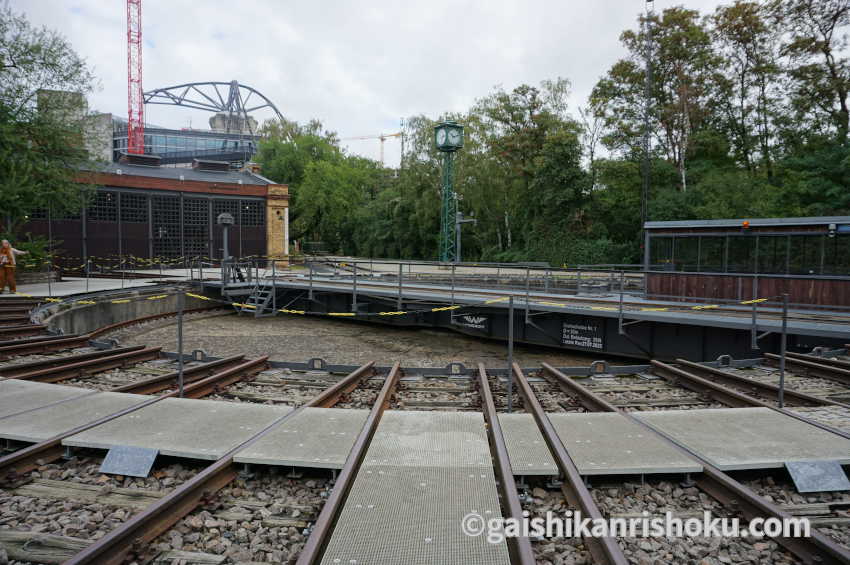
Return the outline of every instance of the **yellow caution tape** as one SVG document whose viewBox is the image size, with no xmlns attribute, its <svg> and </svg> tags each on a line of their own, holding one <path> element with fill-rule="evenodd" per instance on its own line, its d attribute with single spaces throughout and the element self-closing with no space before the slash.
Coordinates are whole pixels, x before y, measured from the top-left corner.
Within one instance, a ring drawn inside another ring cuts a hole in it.
<svg viewBox="0 0 850 565">
<path fill-rule="evenodd" d="M 327 313 L 328 316 L 347 317 L 352 317 L 357 315 L 354 313 Z"/>
<path fill-rule="evenodd" d="M 483 303 L 485 304 L 489 304 L 507 301 L 509 300 L 509 297 L 502 297 L 500 298 L 493 299 L 487 300 Z"/>
<path fill-rule="evenodd" d="M 404 315 L 408 313 L 405 311 L 389 311 L 387 312 L 380 312 L 379 315 L 382 316 L 391 316 Z"/>
<path fill-rule="evenodd" d="M 164 295 L 158 295 L 152 296 L 145 298 L 148 300 L 157 300 L 165 298 L 169 295 L 165 294 L 162 294 Z"/>
<path fill-rule="evenodd" d="M 202 300 L 209 301 L 211 300 L 211 298 L 204 296 L 192 293 L 186 292 L 185 294 L 186 296 Z"/>
<path fill-rule="evenodd" d="M 46 298 L 45 300 L 48 302 L 52 302 L 56 303 L 57 302 L 61 302 L 61 299 L 55 298 Z"/>
<path fill-rule="evenodd" d="M 768 299 L 766 298 L 759 298 L 761 299 L 756 299 L 744 301 L 740 302 L 740 304 L 745 305 L 760 303 L 768 301 Z"/>
<path fill-rule="evenodd" d="M 254 305 L 239 303 L 234 302 L 233 305 L 236 306 L 240 307 L 244 309 L 256 309 L 256 306 Z"/>
<path fill-rule="evenodd" d="M 719 308 L 719 305 L 698 305 L 700 306 L 695 306 L 690 309 L 697 310 L 714 309 Z"/>
<path fill-rule="evenodd" d="M 128 303 L 132 301 L 129 299 L 118 299 L 116 300 L 112 300 L 111 303 L 116 304 Z"/>
<path fill-rule="evenodd" d="M 444 311 L 453 310 L 461 308 L 461 306 L 459 305 L 455 305 L 453 306 L 441 307 L 433 308 L 432 307 L 431 312 L 437 312 Z"/>
<path fill-rule="evenodd" d="M 302 310 L 295 310 L 283 309 L 279 309 L 278 311 L 283 313 L 292 314 L 297 314 L 304 315 L 306 311 Z"/>
<path fill-rule="evenodd" d="M 601 306 L 594 306 L 596 307 L 591 307 L 592 310 L 611 311 L 618 311 L 618 308 Z"/>
<path fill-rule="evenodd" d="M 87 305 L 96 304 L 96 302 L 91 300 L 78 300 L 80 301 L 76 301 L 75 304 L 82 304 Z"/>
<path fill-rule="evenodd" d="M 554 306 L 561 307 L 566 306 L 564 305 L 565 304 L 546 301 L 542 301 L 537 303 L 537 304 L 550 306 Z"/>
<path fill-rule="evenodd" d="M 642 311 L 667 311 L 670 309 L 668 308 L 651 308 L 646 307 L 639 309 Z"/>
</svg>

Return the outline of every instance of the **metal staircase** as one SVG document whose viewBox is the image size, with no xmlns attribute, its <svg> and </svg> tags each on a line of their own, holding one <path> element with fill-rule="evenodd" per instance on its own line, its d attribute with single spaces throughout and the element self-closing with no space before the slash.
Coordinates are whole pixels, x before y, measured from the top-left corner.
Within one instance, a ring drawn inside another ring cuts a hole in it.
<svg viewBox="0 0 850 565">
<path fill-rule="evenodd" d="M 247 313 L 252 314 L 257 318 L 273 316 L 276 314 L 274 306 L 274 294 L 275 290 L 273 285 L 258 280 L 247 300 L 243 303 L 234 304 L 234 307 L 239 314 Z"/>
</svg>

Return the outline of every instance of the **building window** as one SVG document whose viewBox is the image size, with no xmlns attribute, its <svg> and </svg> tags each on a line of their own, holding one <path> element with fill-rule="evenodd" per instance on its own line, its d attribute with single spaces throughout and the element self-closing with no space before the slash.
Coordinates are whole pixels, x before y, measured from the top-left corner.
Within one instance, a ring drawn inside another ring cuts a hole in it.
<svg viewBox="0 0 850 565">
<path fill-rule="evenodd" d="M 148 221 L 148 206 L 147 197 L 143 195 L 129 194 L 121 194 L 121 218 L 123 222 L 129 222 L 144 223 Z"/>
<path fill-rule="evenodd" d="M 213 221 L 216 222 L 219 215 L 223 213 L 228 213 L 232 215 L 236 223 L 239 223 L 239 202 L 236 200 L 214 199 L 213 202 Z"/>
<path fill-rule="evenodd" d="M 153 216 L 152 226 L 153 230 L 153 250 L 155 256 L 164 257 L 177 257 L 181 256 L 182 243 L 180 225 L 180 201 L 179 197 L 163 196 L 152 196 L 151 201 Z"/>
<path fill-rule="evenodd" d="M 247 227 L 260 227 L 265 225 L 265 212 L 263 203 L 256 201 L 240 201 L 240 212 L 241 216 L 240 220 L 240 224 Z"/>
<path fill-rule="evenodd" d="M 184 224 L 183 231 L 184 253 L 190 257 L 205 256 L 208 254 L 209 240 L 209 199 L 185 198 L 183 205 L 183 214 Z"/>
<path fill-rule="evenodd" d="M 90 221 L 100 221 L 113 222 L 117 221 L 117 193 L 109 191 L 98 191 L 95 196 L 94 200 L 87 209 L 87 219 Z"/>
</svg>

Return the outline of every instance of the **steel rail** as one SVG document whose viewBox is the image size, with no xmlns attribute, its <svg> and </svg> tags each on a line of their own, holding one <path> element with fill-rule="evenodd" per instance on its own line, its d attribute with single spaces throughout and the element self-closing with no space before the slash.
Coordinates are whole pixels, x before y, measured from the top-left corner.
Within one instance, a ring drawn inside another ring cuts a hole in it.
<svg viewBox="0 0 850 565">
<path fill-rule="evenodd" d="M 478 363 L 478 383 L 483 413 L 487 426 L 487 432 L 490 445 L 495 461 L 494 468 L 498 482 L 503 508 L 505 514 L 521 523 L 524 518 L 522 506 L 519 499 L 507 449 L 484 364 Z M 536 561 L 529 538 L 524 536 L 508 537 L 508 546 L 511 557 L 511 563 L 515 565 L 535 565 Z"/>
<path fill-rule="evenodd" d="M 850 370 L 850 362 L 807 354 L 803 354 L 791 352 L 787 352 L 785 357 L 790 357 L 819 364 Z"/>
<path fill-rule="evenodd" d="M 543 362 L 541 365 L 545 372 L 557 377 L 556 382 L 562 389 L 566 393 L 575 397 L 584 408 L 591 412 L 614 411 L 619 410 L 614 405 L 603 398 L 595 394 L 587 394 L 588 390 L 584 387 L 579 385 L 569 378 L 563 373 L 550 364 Z"/>
<path fill-rule="evenodd" d="M 568 503 L 580 509 L 583 517 L 590 519 L 603 519 L 602 514 L 584 482 L 575 464 L 537 398 L 535 393 L 518 364 L 514 363 L 512 367 L 526 408 L 533 416 L 564 478 L 562 490 Z M 594 563 L 625 565 L 629 563 L 614 537 L 587 537 L 583 539 L 593 557 Z"/>
<path fill-rule="evenodd" d="M 850 440 L 850 433 L 809 418 L 751 396 L 744 394 L 667 364 L 653 360 L 651 363 L 653 372 L 673 384 L 679 385 L 690 390 L 704 394 L 730 407 L 760 407 L 769 409 Z"/>
<path fill-rule="evenodd" d="M 830 380 L 846 386 L 850 387 L 850 369 L 841 368 L 823 363 L 819 360 L 816 362 L 799 359 L 793 356 L 786 355 L 785 363 L 787 368 L 796 372 L 801 372 L 806 375 L 814 376 Z M 778 366 L 780 362 L 780 356 L 773 354 L 767 352 L 764 356 L 766 365 L 774 366 Z"/>
<path fill-rule="evenodd" d="M 679 452 L 699 462 L 703 467 L 703 472 L 695 476 L 694 480 L 701 489 L 723 505 L 733 510 L 741 512 L 747 520 L 772 517 L 781 520 L 791 520 L 793 517 L 781 508 L 767 501 L 750 489 L 711 464 L 697 453 L 679 442 L 667 434 L 656 429 L 637 418 L 631 412 L 614 409 L 631 421 L 660 438 Z M 773 539 L 808 565 L 845 565 L 850 562 L 850 549 L 844 547 L 817 530 L 812 530 L 810 538 L 799 538 L 778 536 Z M 584 389 L 584 394 L 598 397 L 601 402 L 605 400 L 579 383 L 573 382 L 573 385 Z M 569 377 L 556 375 L 557 379 Z"/>
<path fill-rule="evenodd" d="M 110 392 L 114 392 L 138 394 L 152 394 L 176 386 L 179 375 L 178 370 L 164 375 L 155 377 L 141 381 L 126 384 L 110 389 Z M 236 365 L 244 360 L 244 355 L 235 355 L 184 369 L 184 384 L 192 383 L 212 375 L 216 371 Z"/>
<path fill-rule="evenodd" d="M 7 378 L 15 378 L 19 375 L 47 368 L 61 369 L 63 366 L 83 361 L 107 357 L 118 354 L 142 350 L 145 346 L 141 345 L 137 345 L 97 351 L 44 360 L 40 360 L 12 365 L 0 368 L 0 376 Z"/>
<path fill-rule="evenodd" d="M 362 366 L 334 385 L 325 390 L 305 405 L 279 417 L 253 436 L 228 452 L 218 460 L 162 498 L 157 501 L 68 560 L 63 565 L 121 565 L 130 551 L 140 551 L 143 545 L 155 539 L 206 499 L 236 478 L 237 472 L 233 458 L 237 453 L 258 441 L 287 420 L 300 413 L 303 407 L 317 407 L 323 405 L 336 394 L 340 387 L 345 387 L 371 373 L 374 361 Z"/>
<path fill-rule="evenodd" d="M 24 324 L 26 325 L 4 326 L 0 326 L 0 336 L 14 336 L 23 337 L 42 334 L 47 331 L 47 326 L 40 324 Z"/>
<path fill-rule="evenodd" d="M 61 441 L 66 438 L 130 413 L 164 399 L 176 397 L 180 392 L 176 390 L 129 407 L 61 433 L 51 438 L 31 445 L 4 457 L 0 458 L 0 478 L 21 475 L 43 464 L 61 458 L 64 452 Z M 207 378 L 208 383 L 198 383 L 186 387 L 183 393 L 201 393 L 205 390 L 210 390 L 208 385 L 217 383 L 215 379 L 221 380 L 230 379 L 240 372 L 249 375 L 256 367 L 259 361 L 265 364 L 267 357 L 260 360 L 250 361 Z M 98 394 L 97 390 L 90 393 L 54 402 L 25 412 L 34 412 L 67 402 Z M 196 371 L 201 372 L 210 369 L 209 364 L 190 368 L 185 371 Z M 220 360 L 215 367 L 221 369 Z M 205 389 L 198 388 L 197 384 L 202 384 Z M 198 398 L 204 394 L 198 394 L 192 398 Z"/>
<path fill-rule="evenodd" d="M 29 317 L 28 312 L 20 315 L 5 313 L 7 314 L 0 313 L 0 326 L 6 326 L 7 324 L 26 325 L 29 321 Z"/>
<path fill-rule="evenodd" d="M 247 361 L 231 368 L 225 369 L 210 376 L 202 379 L 184 388 L 184 397 L 196 399 L 215 393 L 219 392 L 223 389 L 237 382 L 254 376 L 268 367 L 268 355 L 260 358 Z"/>
<path fill-rule="evenodd" d="M 779 386 L 759 381 L 742 376 L 729 373 L 718 369 L 682 359 L 677 359 L 676 364 L 687 368 L 690 372 L 717 384 L 737 386 L 750 389 L 754 392 L 766 394 L 775 398 L 779 392 Z M 792 390 L 785 388 L 784 395 L 786 400 L 791 399 L 798 401 L 804 406 L 808 407 L 831 405 L 850 408 L 850 405 Z"/>
<path fill-rule="evenodd" d="M 78 337 L 81 334 L 56 334 L 54 335 L 47 335 L 16 339 L 6 340 L 0 341 L 0 347 L 4 347 L 12 345 L 19 345 L 39 342 L 59 339 L 62 338 Z"/>
<path fill-rule="evenodd" d="M 2 346 L 0 346 L 0 360 L 5 360 L 12 356 L 43 353 L 87 346 L 90 339 L 88 335 L 76 335 L 71 337 L 65 336 L 54 336 L 48 339 L 25 343 Z"/>
<path fill-rule="evenodd" d="M 340 513 L 367 451 L 372 438 L 396 388 L 401 374 L 400 363 L 396 362 L 391 368 L 363 426 L 339 474 L 333 489 L 315 522 L 311 533 L 297 560 L 296 565 L 312 565 L 318 563 L 332 534 L 334 525 Z"/>
<path fill-rule="evenodd" d="M 173 311 L 145 316 L 115 323 L 95 329 L 87 334 L 89 339 L 95 338 L 112 331 L 128 326 L 177 315 L 178 311 Z M 182 313 L 188 314 L 224 308 L 226 306 L 220 305 L 209 306 L 190 309 L 185 309 Z"/>
<path fill-rule="evenodd" d="M 13 378 L 20 380 L 25 380 L 37 382 L 50 383 L 76 378 L 81 378 L 85 376 L 117 368 L 132 366 L 138 363 L 159 358 L 161 347 L 155 347 L 120 353 L 73 363 L 57 367 L 50 367 L 19 374 Z"/>
</svg>

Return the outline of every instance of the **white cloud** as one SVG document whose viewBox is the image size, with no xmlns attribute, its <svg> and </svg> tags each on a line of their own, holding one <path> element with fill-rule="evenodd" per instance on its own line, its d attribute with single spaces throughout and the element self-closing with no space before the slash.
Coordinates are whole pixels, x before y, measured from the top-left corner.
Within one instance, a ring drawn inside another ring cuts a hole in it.
<svg viewBox="0 0 850 565">
<path fill-rule="evenodd" d="M 546 0 L 511 1 L 383 0 L 294 2 L 281 0 L 143 0 L 143 72 L 145 89 L 197 81 L 239 81 L 259 90 L 274 102 L 285 116 L 302 122 L 316 117 L 342 137 L 396 132 L 400 117 L 421 113 L 434 116 L 447 111 L 463 111 L 499 83 L 508 89 L 522 83 L 534 84 L 561 76 L 573 82 L 572 104 L 584 104 L 595 82 L 623 52 L 618 38 L 621 31 L 634 25 L 644 1 L 592 0 L 585 2 Z M 123 0 L 11 0 L 13 10 L 25 13 L 32 22 L 61 31 L 93 67 L 103 87 L 90 98 L 92 109 L 126 115 L 126 14 Z M 147 121 L 171 127 L 205 127 L 209 114 L 167 106 L 147 106 Z M 655 1 L 656 11 L 678 4 L 708 12 L 721 2 L 715 0 Z M 348 142 L 351 151 L 377 159 L 378 140 Z M 386 144 L 387 164 L 398 163 L 399 143 L 390 139 Z"/>
</svg>

